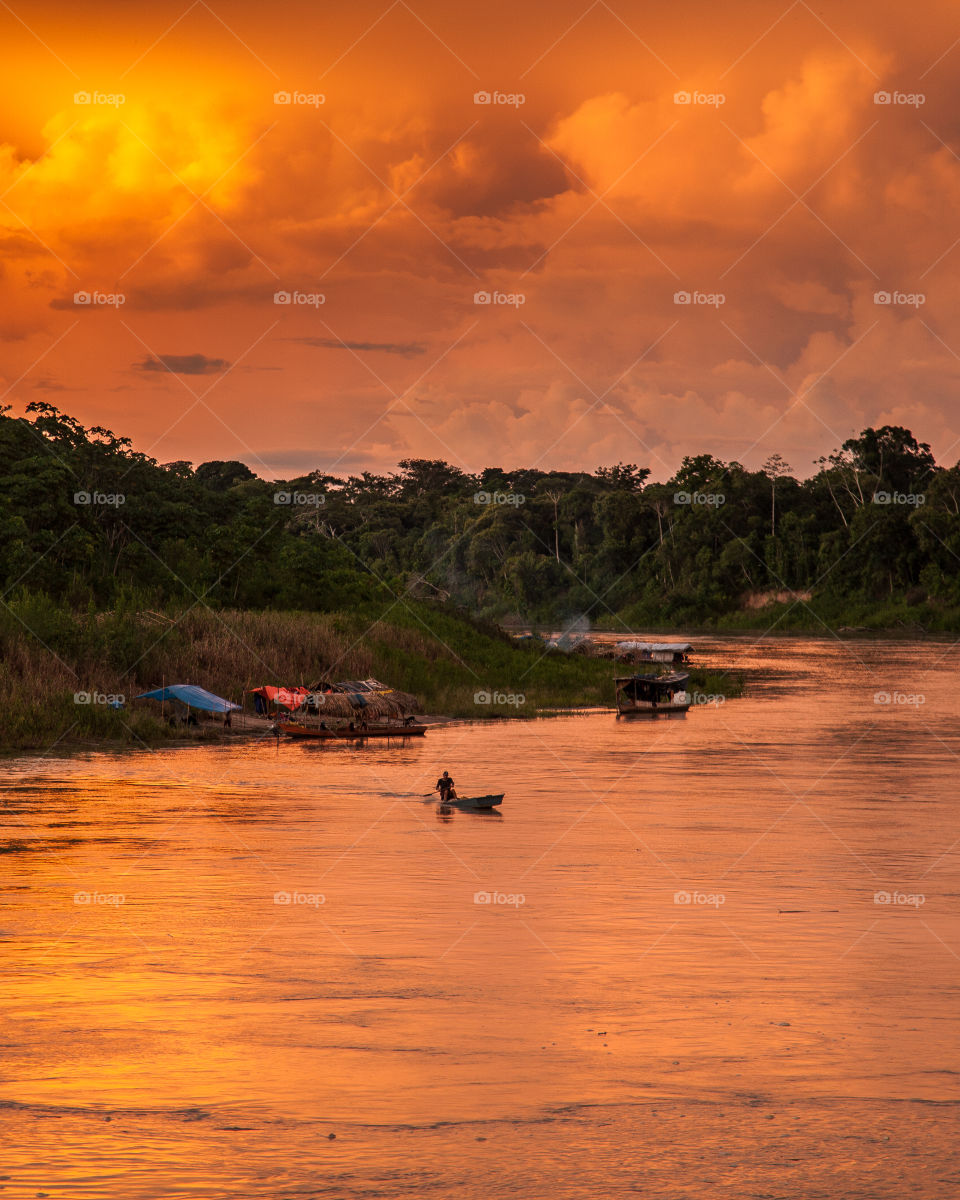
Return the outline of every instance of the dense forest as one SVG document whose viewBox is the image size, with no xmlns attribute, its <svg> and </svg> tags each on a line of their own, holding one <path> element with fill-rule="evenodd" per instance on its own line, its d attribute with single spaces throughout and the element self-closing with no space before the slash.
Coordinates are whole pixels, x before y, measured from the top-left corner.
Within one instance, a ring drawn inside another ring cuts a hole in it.
<svg viewBox="0 0 960 1200">
<path fill-rule="evenodd" d="M 99 427 L 87 429 L 49 404 L 32 403 L 23 418 L 0 415 L 0 526 L 4 602 L 41 597 L 73 611 L 171 607 L 201 601 L 212 608 L 335 611 L 403 595 L 482 616 L 548 623 L 575 621 L 614 628 L 753 623 L 768 600 L 850 619 L 921 617 L 931 627 L 951 627 L 960 609 L 960 466 L 937 466 L 928 446 L 902 427 L 869 428 L 817 463 L 817 473 L 800 481 L 776 454 L 757 472 L 706 454 L 685 458 L 672 480 L 651 484 L 649 468 L 624 463 L 587 472 L 488 469 L 471 476 L 442 461 L 407 459 L 393 473 L 336 477 L 318 472 L 282 482 L 261 480 L 241 461 L 159 463 L 133 450 L 130 440 Z"/>
</svg>

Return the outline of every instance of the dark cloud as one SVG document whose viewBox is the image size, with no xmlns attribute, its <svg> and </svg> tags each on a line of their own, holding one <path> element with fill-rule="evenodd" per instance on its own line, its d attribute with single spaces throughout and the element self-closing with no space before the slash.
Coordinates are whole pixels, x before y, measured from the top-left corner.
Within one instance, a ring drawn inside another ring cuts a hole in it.
<svg viewBox="0 0 960 1200">
<path fill-rule="evenodd" d="M 163 355 L 156 357 L 148 357 L 134 364 L 134 369 L 142 372 L 153 373 L 167 372 L 182 375 L 207 375 L 221 373 L 232 365 L 225 359 L 207 357 L 202 354 L 191 354 L 189 355 Z"/>
<path fill-rule="evenodd" d="M 479 128 L 463 144 L 464 157 L 462 161 L 455 155 L 446 156 L 420 185 L 416 194 L 424 193 L 453 219 L 517 216 L 570 190 L 585 190 L 567 171 L 561 160 L 535 141 L 533 133 L 508 114 L 486 110 L 491 116 L 501 118 L 488 128 Z"/>
<path fill-rule="evenodd" d="M 55 379 L 48 377 L 41 377 L 34 380 L 28 384 L 32 389 L 40 391 L 56 392 L 75 391 L 80 389 L 68 386 Z"/>
<path fill-rule="evenodd" d="M 329 338 L 306 337 L 284 339 L 301 344 L 326 349 L 380 352 L 408 357 L 412 357 L 425 353 L 427 347 L 421 343 L 411 342 L 405 343 L 348 341 Z"/>
</svg>

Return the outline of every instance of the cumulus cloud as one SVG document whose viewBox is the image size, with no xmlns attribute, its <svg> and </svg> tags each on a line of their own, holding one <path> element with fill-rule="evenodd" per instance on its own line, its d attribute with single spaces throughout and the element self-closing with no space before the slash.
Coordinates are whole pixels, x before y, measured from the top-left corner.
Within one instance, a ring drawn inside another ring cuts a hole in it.
<svg viewBox="0 0 960 1200">
<path fill-rule="evenodd" d="M 600 5 L 544 55 L 544 32 L 530 14 L 516 13 L 517 49 L 529 64 L 522 107 L 476 106 L 461 63 L 399 8 L 330 74 L 324 106 L 276 108 L 266 73 L 260 91 L 238 65 L 210 80 L 209 53 L 191 91 L 167 86 L 139 96 L 134 72 L 123 108 L 96 110 L 37 89 L 39 113 L 25 135 L 0 148 L 3 335 L 12 350 L 4 384 L 28 390 L 30 373 L 71 382 L 80 416 L 99 421 L 104 398 L 133 380 L 145 394 L 148 375 L 225 375 L 215 395 L 229 402 L 231 427 L 248 447 L 268 445 L 263 414 L 281 401 L 325 456 L 382 469 L 409 455 L 445 456 L 476 469 L 494 461 L 570 467 L 627 458 L 666 472 L 685 454 L 710 448 L 731 458 L 782 451 L 798 470 L 860 428 L 894 416 L 936 447 L 949 447 L 960 431 L 954 398 L 960 367 L 954 315 L 960 300 L 960 135 L 947 64 L 928 70 L 953 38 L 946 15 L 910 28 L 855 0 L 843 17 L 794 7 L 773 30 L 760 0 L 725 11 L 694 0 L 689 25 L 668 11 L 644 17 L 645 52 Z M 174 429 L 166 457 L 230 457 L 222 424 L 198 409 Z M 108 421 L 134 436 L 161 437 L 135 387 Z M 123 309 L 82 321 L 66 296 L 93 286 L 127 297 Z M 128 367 L 147 345 L 191 345 L 197 329 L 223 355 L 149 355 Z M 322 310 L 275 307 L 273 293 L 292 287 L 326 296 Z M 926 92 L 922 109 L 873 103 L 876 89 Z M 179 77 L 180 64 L 165 43 L 151 53 L 160 79 Z M 471 35 L 491 64 L 503 58 L 492 25 Z M 723 105 L 676 104 L 676 91 L 724 93 Z M 899 290 L 923 301 L 878 305 L 874 294 Z M 713 296 L 713 302 L 678 304 L 677 294 Z M 509 299 L 477 306 L 476 291 Z M 520 85 L 491 77 L 481 87 Z"/>
</svg>

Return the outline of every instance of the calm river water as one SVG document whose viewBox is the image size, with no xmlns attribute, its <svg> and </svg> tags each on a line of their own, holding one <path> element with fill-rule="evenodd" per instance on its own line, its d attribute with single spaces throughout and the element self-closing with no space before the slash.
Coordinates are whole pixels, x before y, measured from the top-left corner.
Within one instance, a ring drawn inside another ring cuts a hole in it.
<svg viewBox="0 0 960 1200">
<path fill-rule="evenodd" d="M 960 1193 L 958 986 L 960 966 L 957 650 L 950 643 L 731 638 L 703 643 L 698 658 L 747 671 L 747 697 L 693 709 L 685 720 L 625 724 L 608 713 L 432 729 L 421 742 L 327 747 L 264 743 L 6 761 L 0 814 L 2 993 L 0 1000 L 0 1198 L 356 1197 L 519 1198 L 956 1198 Z M 505 790 L 502 813 L 443 815 L 423 795 L 446 766 L 463 793 Z M 521 681 L 489 680 L 490 686 L 519 692 Z"/>
</svg>

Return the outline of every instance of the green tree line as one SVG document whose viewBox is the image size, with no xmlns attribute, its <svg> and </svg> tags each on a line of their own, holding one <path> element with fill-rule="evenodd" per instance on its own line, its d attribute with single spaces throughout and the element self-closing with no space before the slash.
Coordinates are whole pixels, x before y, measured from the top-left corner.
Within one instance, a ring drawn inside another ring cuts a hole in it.
<svg viewBox="0 0 960 1200">
<path fill-rule="evenodd" d="M 33 403 L 24 417 L 0 415 L 0 540 L 4 598 L 31 592 L 80 610 L 201 603 L 212 607 L 333 611 L 405 595 L 495 618 L 515 613 L 526 621 L 559 622 L 584 616 L 593 625 L 724 622 L 779 593 L 813 593 L 816 601 L 836 612 L 870 613 L 894 606 L 921 607 L 948 626 L 960 608 L 960 466 L 938 466 L 928 446 L 897 425 L 865 430 L 819 461 L 812 476 L 800 480 L 778 454 L 755 472 L 705 453 L 687 458 L 667 483 L 650 482 L 650 468 L 622 463 L 588 472 L 487 469 L 474 476 L 440 460 L 404 459 L 393 472 L 336 477 L 319 471 L 283 481 L 265 481 L 239 461 L 157 463 L 102 426 L 88 429 L 47 403 Z"/>
</svg>

